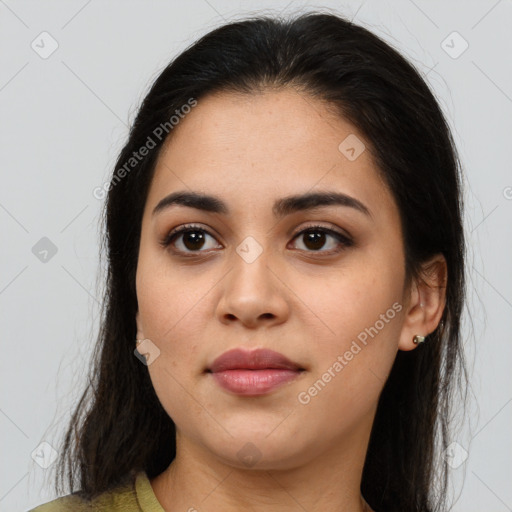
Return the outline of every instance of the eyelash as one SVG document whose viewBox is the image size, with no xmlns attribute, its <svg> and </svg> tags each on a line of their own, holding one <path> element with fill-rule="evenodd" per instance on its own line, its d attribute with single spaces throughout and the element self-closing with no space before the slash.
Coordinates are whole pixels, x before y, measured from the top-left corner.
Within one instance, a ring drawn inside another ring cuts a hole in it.
<svg viewBox="0 0 512 512">
<path fill-rule="evenodd" d="M 334 250 L 326 251 L 302 250 L 303 252 L 312 253 L 321 253 L 329 255 L 336 254 L 354 245 L 353 240 L 337 231 L 325 227 L 320 225 L 312 225 L 295 233 L 291 239 L 294 240 L 304 233 L 315 232 L 320 232 L 332 236 L 337 239 L 341 247 Z M 197 225 L 191 224 L 187 224 L 170 232 L 160 243 L 166 249 L 178 236 L 186 233 L 199 231 L 207 234 L 213 238 L 216 238 L 209 231 Z M 189 257 L 208 252 L 209 251 L 183 251 L 173 249 L 172 252 L 185 257 Z"/>
</svg>

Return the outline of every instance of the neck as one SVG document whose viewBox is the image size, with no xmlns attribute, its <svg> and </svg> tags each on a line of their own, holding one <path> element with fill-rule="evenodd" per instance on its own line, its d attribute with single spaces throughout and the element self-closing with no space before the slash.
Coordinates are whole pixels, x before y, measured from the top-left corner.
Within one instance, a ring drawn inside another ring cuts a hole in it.
<svg viewBox="0 0 512 512">
<path fill-rule="evenodd" d="M 228 464 L 217 456 L 193 443 L 178 433 L 176 458 L 166 470 L 151 481 L 155 495 L 166 512 L 172 512 L 180 510 L 195 511 L 204 509 L 231 512 L 246 510 L 250 512 L 289 512 L 299 510 L 330 512 L 372 512 L 360 494 L 361 477 L 371 425 L 370 428 L 360 428 L 336 448 L 292 468 L 275 470 L 241 469 Z"/>
</svg>

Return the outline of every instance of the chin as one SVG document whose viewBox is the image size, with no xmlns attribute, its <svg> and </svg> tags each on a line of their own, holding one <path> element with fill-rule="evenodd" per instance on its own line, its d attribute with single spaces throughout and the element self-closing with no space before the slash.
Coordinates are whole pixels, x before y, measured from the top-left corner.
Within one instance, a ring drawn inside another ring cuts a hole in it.
<svg viewBox="0 0 512 512">
<path fill-rule="evenodd" d="M 285 429 L 280 432 L 279 422 L 274 422 L 272 428 L 248 428 L 242 425 L 235 431 L 229 430 L 233 437 L 226 434 L 221 441 L 219 438 L 203 440 L 214 455 L 221 459 L 223 463 L 238 469 L 259 470 L 284 470 L 299 466 L 307 462 L 307 454 L 315 443 L 314 439 L 310 439 L 310 443 Z"/>
</svg>

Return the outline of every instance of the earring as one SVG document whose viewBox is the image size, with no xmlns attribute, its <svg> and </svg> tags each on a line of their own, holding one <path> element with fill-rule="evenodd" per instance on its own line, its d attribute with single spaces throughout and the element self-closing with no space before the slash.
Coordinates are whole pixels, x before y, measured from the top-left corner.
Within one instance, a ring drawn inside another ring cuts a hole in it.
<svg viewBox="0 0 512 512">
<path fill-rule="evenodd" d="M 425 337 L 424 336 L 416 335 L 413 338 L 413 343 L 418 344 L 420 344 L 424 342 L 425 341 Z"/>
</svg>

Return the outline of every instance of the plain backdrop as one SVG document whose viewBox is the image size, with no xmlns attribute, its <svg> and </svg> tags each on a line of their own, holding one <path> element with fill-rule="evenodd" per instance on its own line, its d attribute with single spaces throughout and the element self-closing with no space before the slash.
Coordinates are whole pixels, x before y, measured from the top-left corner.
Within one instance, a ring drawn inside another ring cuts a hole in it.
<svg viewBox="0 0 512 512">
<path fill-rule="evenodd" d="M 378 0 L 313 2 L 200 0 L 174 1 L 28 1 L 0 0 L 0 139 L 1 177 L 0 200 L 1 244 L 0 301 L 2 339 L 0 413 L 1 444 L 0 511 L 23 511 L 53 498 L 53 465 L 43 469 L 36 461 L 38 451 L 57 449 L 71 410 L 85 383 L 85 369 L 97 332 L 101 288 L 98 221 L 103 202 L 95 198 L 92 191 L 108 179 L 138 107 L 148 88 L 167 62 L 203 34 L 222 23 L 256 13 L 290 14 L 324 8 L 341 14 L 372 30 L 406 56 L 423 74 L 437 96 L 451 126 L 464 166 L 465 221 L 468 245 L 468 305 L 464 319 L 465 346 L 471 378 L 469 415 L 455 439 L 458 461 L 451 473 L 455 512 L 498 512 L 512 510 L 511 428 L 512 410 L 512 279 L 511 264 L 512 176 L 511 167 L 512 103 L 511 37 L 512 7 L 511 1 Z"/>
</svg>

